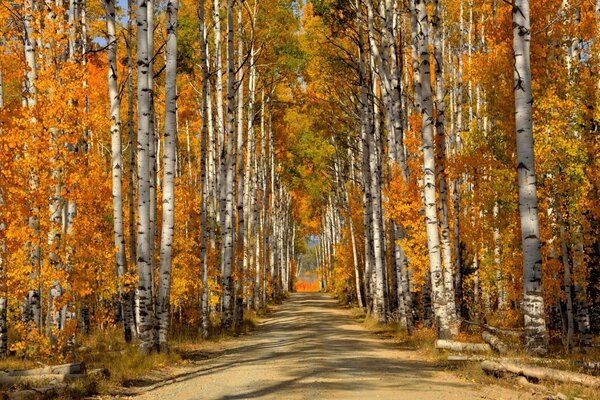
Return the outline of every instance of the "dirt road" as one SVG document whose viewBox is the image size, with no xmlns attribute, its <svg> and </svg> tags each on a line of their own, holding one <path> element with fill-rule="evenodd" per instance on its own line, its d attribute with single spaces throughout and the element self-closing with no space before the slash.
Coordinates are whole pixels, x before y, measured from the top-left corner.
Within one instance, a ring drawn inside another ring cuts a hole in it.
<svg viewBox="0 0 600 400">
<path fill-rule="evenodd" d="M 252 335 L 240 339 L 234 348 L 218 358 L 207 360 L 201 371 L 188 380 L 169 385 L 144 394 L 140 399 L 351 399 L 405 399 L 434 400 L 469 399 L 520 399 L 529 398 L 526 394 L 496 387 L 476 385 L 461 379 L 424 360 L 414 351 L 401 350 L 388 341 L 379 338 L 358 324 L 326 294 L 295 294 L 284 304 Z"/>
</svg>

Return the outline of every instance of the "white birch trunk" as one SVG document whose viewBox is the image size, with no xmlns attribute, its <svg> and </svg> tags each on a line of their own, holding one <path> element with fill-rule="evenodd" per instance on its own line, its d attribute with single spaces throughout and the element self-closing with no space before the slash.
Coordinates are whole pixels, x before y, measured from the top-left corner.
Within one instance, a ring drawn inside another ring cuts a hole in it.
<svg viewBox="0 0 600 400">
<path fill-rule="evenodd" d="M 460 208 L 461 195 L 460 188 L 462 180 L 458 176 L 453 183 L 453 191 L 452 196 L 454 220 L 454 235 L 453 239 L 454 243 L 455 267 L 455 293 L 457 301 L 456 308 L 457 315 L 460 316 L 462 312 L 462 257 L 460 237 L 460 216 L 461 206 Z M 464 27 L 463 16 L 464 11 L 463 0 L 460 0 L 459 23 L 459 49 L 457 57 L 457 74 L 456 97 L 456 126 L 455 135 L 452 139 L 454 143 L 454 155 L 457 156 L 461 153 L 461 145 L 463 126 L 463 82 L 462 69 Z"/>
<path fill-rule="evenodd" d="M 436 173 L 433 128 L 433 110 L 430 65 L 429 42 L 427 34 L 427 17 L 425 0 L 414 0 L 417 24 L 420 59 L 420 70 L 422 79 L 421 86 L 421 99 L 423 154 L 423 159 L 425 218 L 432 290 L 432 299 L 438 338 L 445 339 L 450 337 L 449 320 L 441 261 L 436 202 Z"/>
<path fill-rule="evenodd" d="M 137 256 L 135 202 L 135 187 L 136 149 L 134 127 L 134 100 L 133 77 L 133 58 L 132 53 L 133 49 L 133 7 L 132 0 L 128 0 L 127 45 L 127 62 L 128 74 L 127 83 L 128 105 L 128 135 L 129 157 L 129 197 L 128 201 L 129 223 L 129 248 L 130 252 L 129 267 L 129 272 L 134 273 L 136 268 L 137 260 Z M 137 288 L 128 287 L 125 300 L 129 303 L 133 313 L 133 316 L 124 316 L 124 320 L 130 319 L 132 326 L 132 336 L 137 336 L 139 333 L 139 309 L 138 292 Z"/>
<path fill-rule="evenodd" d="M 149 146 L 149 162 L 150 176 L 149 180 L 150 202 L 150 209 L 149 220 L 151 232 L 149 241 L 150 249 L 150 255 L 152 281 L 155 282 L 155 262 L 157 231 L 157 175 L 159 159 L 158 155 L 160 143 L 160 136 L 157 131 L 159 124 L 157 120 L 158 116 L 155 111 L 154 76 L 154 28 L 155 30 L 154 16 L 155 0 L 146 0 L 147 8 L 147 17 L 148 27 L 147 31 L 148 41 L 148 73 L 147 75 L 150 101 L 149 113 L 150 111 L 149 126 L 150 135 Z M 155 312 L 155 302 L 156 296 L 154 283 L 151 288 L 152 292 L 152 306 Z"/>
<path fill-rule="evenodd" d="M 238 2 L 238 17 L 237 21 L 238 27 L 238 64 L 239 68 L 237 80 L 238 84 L 237 91 L 237 119 L 236 124 L 237 132 L 236 145 L 237 195 L 237 216 L 236 253 L 234 256 L 238 269 L 241 264 L 241 269 L 234 296 L 238 299 L 243 299 L 245 278 L 244 280 L 247 269 L 247 261 L 244 256 L 247 245 L 245 235 L 246 215 L 244 207 L 245 179 L 244 160 L 244 128 L 243 124 L 244 112 L 244 71 L 242 67 L 244 61 L 243 46 L 243 6 L 241 1 Z M 235 316 L 235 320 L 236 324 L 243 321 L 243 307 L 237 307 L 238 300 L 236 300 L 235 312 L 239 314 Z M 237 262 L 241 256 L 242 263 Z"/>
<path fill-rule="evenodd" d="M 531 37 L 529 11 L 529 0 L 514 0 L 513 5 L 513 44 L 514 66 L 514 83 L 516 122 L 517 152 L 519 191 L 519 204 L 523 257 L 523 284 L 524 296 L 523 300 L 525 336 L 525 345 L 528 351 L 535 354 L 546 352 L 548 339 L 546 329 L 544 305 L 542 293 L 542 260 L 540 250 L 540 243 L 537 200 L 537 190 L 535 170 L 533 135 L 532 126 L 532 100 L 530 54 L 530 43 Z"/>
<path fill-rule="evenodd" d="M 117 79 L 117 42 L 115 20 L 115 0 L 106 0 L 105 7 L 107 23 L 108 45 L 107 53 L 108 63 L 108 87 L 110 104 L 112 177 L 113 217 L 114 243 L 116 250 L 115 257 L 116 275 L 118 283 L 117 306 L 120 310 L 123 321 L 124 338 L 127 342 L 131 341 L 132 335 L 131 318 L 132 314 L 131 305 L 127 300 L 124 290 L 123 278 L 127 268 L 123 214 L 122 176 L 124 167 L 122 151 L 121 134 L 120 104 Z"/>
<path fill-rule="evenodd" d="M 445 165 L 446 155 L 445 112 L 445 90 L 444 85 L 443 56 L 442 52 L 443 48 L 440 1 L 434 0 L 434 12 L 431 23 L 434 34 L 435 90 L 435 109 L 436 113 L 435 126 L 437 137 L 437 177 L 439 184 L 439 198 L 440 238 L 444 283 L 449 321 L 456 321 L 456 307 L 454 294 L 450 230 L 449 221 L 449 212 Z M 452 335 L 458 334 L 459 325 L 455 323 L 451 323 Z"/>
<path fill-rule="evenodd" d="M 166 55 L 165 100 L 165 113 L 163 171 L 162 204 L 162 223 L 160 247 L 160 272 L 158 286 L 157 305 L 156 310 L 158 322 L 158 344 L 161 352 L 168 350 L 168 339 L 170 316 L 170 296 L 173 242 L 174 236 L 175 190 L 175 161 L 178 135 L 177 118 L 177 87 L 176 83 L 177 65 L 177 52 L 178 0 L 169 0 L 166 7 L 167 21 Z"/>
<path fill-rule="evenodd" d="M 207 172 L 207 157 L 210 161 L 210 156 L 211 150 L 207 149 L 210 144 L 207 130 L 208 126 L 209 112 L 208 104 L 210 100 L 208 91 L 210 86 L 209 77 L 209 63 L 207 51 L 207 38 L 205 14 L 205 0 L 200 0 L 198 14 L 199 20 L 201 56 L 202 78 L 202 111 L 200 167 L 201 171 L 201 240 L 200 254 L 202 270 L 201 313 L 201 332 L 203 339 L 208 337 L 210 325 L 209 310 L 208 275 L 207 241 L 208 235 L 207 217 L 209 205 L 210 176 Z"/>
<path fill-rule="evenodd" d="M 150 219 L 151 209 L 151 194 L 150 190 L 151 180 L 151 170 L 150 148 L 153 137 L 151 130 L 151 91 L 148 75 L 152 73 L 149 69 L 148 24 L 148 17 L 147 2 L 143 0 L 137 0 L 137 11 L 136 15 L 137 31 L 137 50 L 138 82 L 137 87 L 138 109 L 137 162 L 138 188 L 138 225 L 137 260 L 139 278 L 138 283 L 140 353 L 149 354 L 154 348 L 155 325 L 154 321 L 153 292 L 152 252 L 153 232 Z"/>
<path fill-rule="evenodd" d="M 233 326 L 233 311 L 235 294 L 232 279 L 232 273 L 235 266 L 235 250 L 234 229 L 235 221 L 234 198 L 234 180 L 235 162 L 234 145 L 235 123 L 234 117 L 235 107 L 234 78 L 235 80 L 234 48 L 233 0 L 227 0 L 227 127 L 226 170 L 224 189 L 226 192 L 224 221 L 222 245 L 223 246 L 222 273 L 222 287 L 223 291 L 222 302 L 223 306 L 222 319 L 222 328 L 226 330 Z"/>
<path fill-rule="evenodd" d="M 572 290 L 571 271 L 569 260 L 569 253 L 565 235 L 565 229 L 564 222 L 561 211 L 561 206 L 557 201 L 556 208 L 556 214 L 559 227 L 559 236 L 561 244 L 562 262 L 564 270 L 564 285 L 566 308 L 567 325 L 566 338 L 566 348 L 568 352 L 573 347 L 574 325 L 573 302 Z"/>
</svg>

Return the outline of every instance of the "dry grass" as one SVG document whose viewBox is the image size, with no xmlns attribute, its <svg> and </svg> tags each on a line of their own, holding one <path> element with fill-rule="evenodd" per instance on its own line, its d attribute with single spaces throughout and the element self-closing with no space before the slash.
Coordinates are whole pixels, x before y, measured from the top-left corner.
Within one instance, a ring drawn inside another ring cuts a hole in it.
<svg viewBox="0 0 600 400">
<path fill-rule="evenodd" d="M 471 382 L 483 385 L 498 385 L 510 388 L 514 388 L 519 385 L 514 377 L 508 376 L 501 379 L 488 375 L 481 369 L 480 362 L 471 361 L 465 362 L 449 362 L 447 358 L 452 352 L 436 350 L 434 346 L 436 337 L 434 328 L 419 327 L 410 335 L 396 323 L 380 324 L 374 319 L 366 315 L 364 311 L 358 308 L 353 308 L 349 311 L 355 320 L 376 334 L 391 338 L 402 348 L 408 350 L 416 350 L 425 358 L 445 369 L 453 372 Z M 583 367 L 583 362 L 600 361 L 600 348 L 594 348 L 585 353 L 566 354 L 560 348 L 552 349 L 552 353 L 548 357 L 540 358 L 531 357 L 526 354 L 519 340 L 512 338 L 510 342 L 510 353 L 500 357 L 493 354 L 482 355 L 491 359 L 502 358 L 521 363 L 589 374 L 593 373 Z M 553 382 L 540 382 L 536 392 L 545 395 L 553 395 L 561 393 L 571 399 L 600 400 L 600 390 L 573 384 L 557 384 Z M 482 342 L 478 329 L 468 328 L 455 337 L 456 341 L 472 343 Z M 533 390 L 529 387 L 524 390 Z"/>
<path fill-rule="evenodd" d="M 210 353 L 215 343 L 223 342 L 232 336 L 215 328 L 207 340 L 202 339 L 196 328 L 174 327 L 170 342 L 170 353 L 155 353 L 148 355 L 141 355 L 137 344 L 124 342 L 122 331 L 117 328 L 111 328 L 94 332 L 90 335 L 81 339 L 75 352 L 70 359 L 84 362 L 88 370 L 97 369 L 106 369 L 110 373 L 107 378 L 100 376 L 85 378 L 70 384 L 61 398 L 82 398 L 95 394 L 118 393 L 121 387 L 132 385 L 143 384 L 147 377 L 158 371 L 168 371 L 170 367 L 184 366 L 198 354 Z M 0 369 L 28 369 L 43 366 L 41 362 L 13 357 L 0 359 Z M 241 329 L 233 335 L 248 334 L 255 329 L 259 322 L 259 316 L 254 312 L 246 312 Z M 33 388 L 32 384 L 21 384 L 9 389 L 13 390 Z M 44 381 L 34 387 L 45 386 Z"/>
<path fill-rule="evenodd" d="M 0 370 L 24 369 L 28 369 L 40 367 L 41 363 L 31 360 L 13 357 L 6 358 L 0 359 Z"/>
</svg>

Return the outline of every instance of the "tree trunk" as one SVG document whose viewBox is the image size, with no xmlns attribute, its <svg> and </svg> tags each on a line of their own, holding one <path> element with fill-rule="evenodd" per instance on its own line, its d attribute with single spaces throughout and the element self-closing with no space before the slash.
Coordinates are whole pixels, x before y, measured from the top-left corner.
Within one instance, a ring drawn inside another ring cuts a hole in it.
<svg viewBox="0 0 600 400">
<path fill-rule="evenodd" d="M 135 223 L 135 154 L 136 150 L 134 132 L 134 101 L 133 78 L 133 59 L 132 54 L 133 42 L 133 10 L 132 0 L 128 0 L 127 45 L 127 63 L 128 73 L 127 84 L 128 106 L 128 124 L 129 168 L 129 197 L 128 201 L 129 215 L 129 247 L 130 251 L 129 272 L 134 274 L 137 258 L 137 251 Z M 132 337 L 137 334 L 136 319 L 137 312 L 133 309 L 137 291 L 128 284 L 125 287 L 126 291 L 124 295 L 123 301 L 129 304 L 123 309 L 130 314 L 123 314 L 124 323 L 129 325 L 130 334 Z M 124 335 L 127 341 L 127 330 Z"/>
<path fill-rule="evenodd" d="M 122 316 L 125 341 L 130 342 L 132 338 L 131 329 L 131 321 L 124 317 L 132 315 L 130 310 L 125 308 L 132 306 L 125 299 L 123 280 L 127 267 L 124 230 L 123 213 L 122 180 L 123 163 L 121 137 L 120 103 L 117 82 L 117 43 L 115 21 L 115 5 L 114 0 L 107 0 L 105 4 L 107 23 L 107 38 L 109 46 L 107 50 L 108 66 L 108 86 L 110 105 L 111 131 L 112 184 L 114 245 L 116 249 L 115 257 L 116 275 L 118 283 L 117 304 Z"/>
<path fill-rule="evenodd" d="M 28 245 L 30 263 L 33 271 L 30 275 L 30 286 L 25 303 L 24 312 L 24 320 L 32 323 L 39 329 L 42 323 L 41 292 L 40 284 L 35 288 L 33 284 L 38 278 L 41 271 L 41 251 L 38 241 L 40 232 L 39 209 L 39 205 L 32 201 L 31 208 L 31 214 L 29 218 L 29 227 L 33 233 L 34 239 Z M 26 4 L 24 11 L 23 24 L 24 27 L 23 32 L 24 52 L 27 69 L 25 73 L 24 90 L 24 106 L 32 110 L 37 105 L 37 93 L 36 89 L 37 77 L 36 50 L 33 35 L 33 27 L 34 19 L 33 14 L 36 9 L 36 2 L 33 0 L 29 0 Z M 29 178 L 29 190 L 33 192 L 37 190 L 38 182 L 38 178 L 32 173 Z"/>
<path fill-rule="evenodd" d="M 456 312 L 458 316 L 465 316 L 463 311 L 464 307 L 462 285 L 462 251 L 460 237 L 460 227 L 461 195 L 460 188 L 462 180 L 458 176 L 453 183 L 453 188 L 452 199 L 454 215 L 454 234 L 455 278 L 454 287 L 455 285 Z M 454 157 L 458 156 L 461 151 L 461 145 L 463 126 L 463 82 L 462 69 L 464 27 L 463 18 L 463 0 L 460 0 L 459 27 L 459 49 L 457 57 L 457 74 L 456 97 L 456 126 L 455 135 L 453 139 L 454 145 Z"/>
<path fill-rule="evenodd" d="M 562 217 L 561 206 L 557 201 L 556 208 L 557 221 L 559 225 L 559 236 L 561 244 L 562 262 L 564 270 L 564 285 L 566 308 L 567 325 L 566 338 L 566 348 L 568 352 L 573 347 L 574 325 L 573 302 L 571 275 L 571 269 L 569 261 L 569 254 L 568 247 L 566 242 L 564 221 Z"/>
<path fill-rule="evenodd" d="M 153 291 L 152 252 L 153 232 L 150 219 L 151 209 L 150 197 L 151 173 L 150 142 L 154 139 L 151 130 L 151 91 L 148 75 L 152 73 L 149 69 L 148 36 L 148 15 L 147 2 L 143 0 L 137 0 L 137 11 L 136 15 L 137 31 L 137 60 L 138 72 L 137 89 L 138 107 L 137 164 L 138 186 L 138 238 L 137 249 L 139 312 L 139 325 L 140 353 L 149 354 L 153 349 L 155 341 L 155 319 L 153 303 Z"/>
<path fill-rule="evenodd" d="M 514 66 L 514 82 L 517 146 L 517 152 L 519 192 L 519 207 L 520 215 L 523 258 L 523 284 L 524 296 L 523 300 L 525 335 L 525 344 L 528 351 L 535 354 L 547 352 L 547 338 L 544 307 L 542 292 L 542 262 L 540 250 L 540 243 L 537 200 L 537 192 L 534 156 L 534 148 L 532 126 L 532 100 L 530 54 L 530 41 L 531 37 L 529 13 L 529 0 L 514 0 L 513 5 L 513 44 Z"/>
<path fill-rule="evenodd" d="M 237 223 L 236 244 L 237 250 L 234 256 L 237 267 L 242 269 L 238 273 L 239 278 L 235 286 L 234 296 L 240 299 L 243 299 L 245 277 L 247 264 L 243 262 L 245 260 L 244 255 L 247 244 L 245 238 L 246 213 L 244 207 L 245 174 L 244 165 L 244 139 L 243 135 L 244 131 L 243 121 L 244 115 L 244 72 L 242 67 L 244 62 L 243 45 L 243 9 L 242 2 L 239 0 L 238 4 L 238 62 L 239 68 L 237 82 L 238 86 L 237 91 L 237 119 L 236 123 L 237 131 L 236 147 L 237 207 Z M 234 321 L 243 321 L 243 315 L 236 315 Z M 243 306 L 238 311 L 243 313 Z M 236 313 L 239 307 L 236 307 Z"/>
<path fill-rule="evenodd" d="M 418 31 L 418 38 L 420 58 L 420 70 L 422 79 L 421 86 L 421 98 L 423 157 L 425 218 L 432 290 L 432 298 L 436 325 L 439 339 L 446 339 L 450 337 L 449 319 L 441 260 L 436 201 L 436 173 L 433 128 L 433 110 L 430 65 L 429 42 L 427 34 L 427 17 L 425 0 L 414 0 Z"/>
<path fill-rule="evenodd" d="M 210 326 L 209 309 L 207 240 L 208 236 L 207 215 L 209 203 L 208 193 L 209 191 L 209 177 L 207 173 L 207 161 L 210 151 L 206 148 L 210 143 L 207 136 L 208 119 L 209 85 L 209 63 L 207 51 L 207 38 L 205 14 L 205 0 L 200 0 L 198 7 L 199 26 L 202 75 L 202 109 L 201 142 L 200 166 L 201 170 L 201 192 L 202 196 L 201 203 L 201 239 L 200 254 L 202 270 L 201 313 L 201 330 L 203 338 L 207 338 Z"/>
<path fill-rule="evenodd" d="M 434 34 L 435 90 L 435 128 L 437 136 L 436 146 L 437 154 L 437 177 L 439 184 L 439 198 L 440 238 L 443 273 L 449 321 L 456 321 L 456 310 L 453 280 L 451 245 L 449 218 L 449 212 L 445 166 L 446 156 L 445 109 L 444 99 L 445 95 L 443 63 L 443 45 L 441 19 L 440 0 L 434 0 L 434 11 L 431 23 Z M 458 334 L 458 327 L 457 323 L 451 323 L 452 334 Z"/>
<path fill-rule="evenodd" d="M 161 351 L 166 351 L 168 347 L 168 337 L 170 317 L 170 295 L 172 260 L 172 251 L 174 236 L 175 190 L 175 162 L 178 132 L 177 121 L 177 88 L 176 84 L 177 64 L 177 32 L 178 0 L 169 0 L 166 7 L 167 21 L 166 55 L 165 100 L 164 161 L 163 170 L 162 207 L 162 224 L 160 248 L 160 273 L 158 285 L 157 307 L 158 331 L 158 344 Z"/>
<path fill-rule="evenodd" d="M 227 136 L 226 159 L 226 172 L 224 185 L 226 190 L 224 224 L 222 246 L 223 246 L 222 275 L 222 288 L 223 292 L 222 301 L 223 308 L 222 317 L 222 328 L 226 330 L 233 326 L 233 311 L 235 294 L 232 279 L 232 273 L 235 266 L 235 252 L 234 227 L 235 223 L 234 196 L 234 180 L 235 162 L 234 145 L 235 123 L 234 119 L 235 101 L 234 81 L 235 77 L 234 54 L 234 45 L 233 0 L 227 0 Z"/>
</svg>

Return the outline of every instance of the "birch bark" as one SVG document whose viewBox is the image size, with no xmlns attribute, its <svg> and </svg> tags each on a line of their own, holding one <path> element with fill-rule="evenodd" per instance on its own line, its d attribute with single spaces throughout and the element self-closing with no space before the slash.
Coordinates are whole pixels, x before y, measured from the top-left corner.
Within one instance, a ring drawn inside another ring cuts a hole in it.
<svg viewBox="0 0 600 400">
<path fill-rule="evenodd" d="M 541 258 L 537 200 L 537 188 L 535 171 L 534 148 L 532 125 L 532 101 L 530 54 L 530 43 L 531 37 L 529 11 L 529 0 L 514 0 L 513 5 L 513 42 L 514 70 L 515 118 L 517 142 L 517 152 L 519 192 L 519 204 L 523 257 L 523 288 L 524 292 L 523 305 L 524 311 L 525 345 L 528 351 L 535 354 L 540 353 L 546 353 L 548 339 L 546 329 L 544 306 L 542 291 L 542 262 Z"/>
<path fill-rule="evenodd" d="M 175 163 L 178 133 L 177 120 L 177 87 L 176 83 L 177 65 L 177 54 L 178 0 L 169 0 L 166 9 L 167 19 L 166 58 L 164 142 L 162 202 L 162 223 L 160 247 L 160 272 L 158 285 L 157 304 L 156 310 L 159 328 L 158 333 L 158 344 L 161 352 L 168 350 L 168 338 L 170 318 L 170 297 L 172 257 L 174 233 L 175 193 Z"/>
<path fill-rule="evenodd" d="M 421 98 L 423 158 L 425 218 L 432 290 L 432 298 L 434 309 L 435 321 L 438 332 L 438 338 L 447 339 L 450 335 L 449 318 L 447 310 L 447 300 L 441 263 L 440 244 L 438 228 L 436 190 L 436 174 L 433 128 L 433 110 L 430 65 L 429 42 L 427 32 L 427 17 L 425 0 L 414 0 L 418 32 L 418 44 L 420 56 L 420 70 L 422 79 L 421 86 Z"/>
<path fill-rule="evenodd" d="M 138 78 L 137 82 L 138 116 L 137 155 L 138 195 L 137 209 L 138 213 L 138 231 L 137 254 L 138 275 L 139 327 L 140 351 L 143 355 L 153 351 L 155 331 L 153 297 L 152 247 L 153 233 L 150 217 L 151 211 L 151 194 L 150 190 L 151 180 L 150 142 L 154 139 L 151 130 L 151 92 L 148 75 L 152 73 L 149 69 L 148 36 L 148 9 L 146 0 L 137 0 L 136 22 L 137 26 L 137 54 Z"/>
<path fill-rule="evenodd" d="M 111 137 L 112 181 L 113 215 L 114 245 L 117 250 L 115 254 L 116 275 L 118 283 L 117 303 L 123 319 L 123 326 L 125 341 L 130 342 L 132 338 L 132 323 L 131 319 L 132 314 L 131 305 L 128 301 L 124 289 L 123 279 L 127 268 L 123 214 L 123 197 L 122 186 L 123 162 L 121 134 L 120 104 L 117 79 L 117 44 L 115 20 L 115 0 L 107 0 L 105 4 L 108 40 L 107 56 L 108 60 L 108 91 L 110 103 Z"/>
<path fill-rule="evenodd" d="M 443 45 L 440 4 L 440 0 L 434 0 L 434 10 L 431 23 L 434 34 L 434 41 L 435 95 L 435 129 L 437 136 L 436 146 L 437 154 L 437 169 L 436 173 L 439 184 L 439 202 L 440 234 L 441 253 L 448 318 L 452 321 L 456 321 L 456 310 L 453 281 L 452 262 L 448 199 L 445 166 L 446 155 L 445 112 L 445 105 L 444 101 L 445 93 L 443 63 Z M 454 335 L 458 334 L 458 324 L 452 323 L 451 328 Z"/>
<path fill-rule="evenodd" d="M 235 101 L 234 81 L 235 77 L 234 54 L 234 47 L 233 0 L 227 0 L 227 131 L 226 172 L 224 186 L 226 192 L 223 237 L 222 283 L 223 295 L 222 302 L 223 306 L 222 321 L 222 327 L 226 330 L 230 328 L 233 324 L 233 311 L 235 294 L 233 288 L 232 276 L 235 260 L 235 250 L 234 229 L 235 221 L 234 198 L 234 176 L 235 164 L 234 143 L 235 123 L 234 119 L 235 105 Z"/>
<path fill-rule="evenodd" d="M 200 254 L 202 270 L 201 313 L 201 330 L 203 338 L 207 338 L 209 333 L 210 323 L 209 314 L 208 281 L 208 267 L 207 240 L 208 236 L 207 215 L 209 204 L 209 200 L 208 196 L 210 179 L 208 175 L 206 162 L 209 157 L 210 150 L 206 149 L 209 142 L 207 129 L 208 125 L 209 112 L 208 108 L 209 96 L 209 63 L 207 51 L 207 39 L 205 13 L 205 0 L 200 0 L 198 7 L 199 27 L 201 54 L 202 80 L 202 114 L 201 137 L 201 152 L 200 157 L 201 167 L 201 191 L 202 195 L 201 204 L 201 241 Z"/>
</svg>

